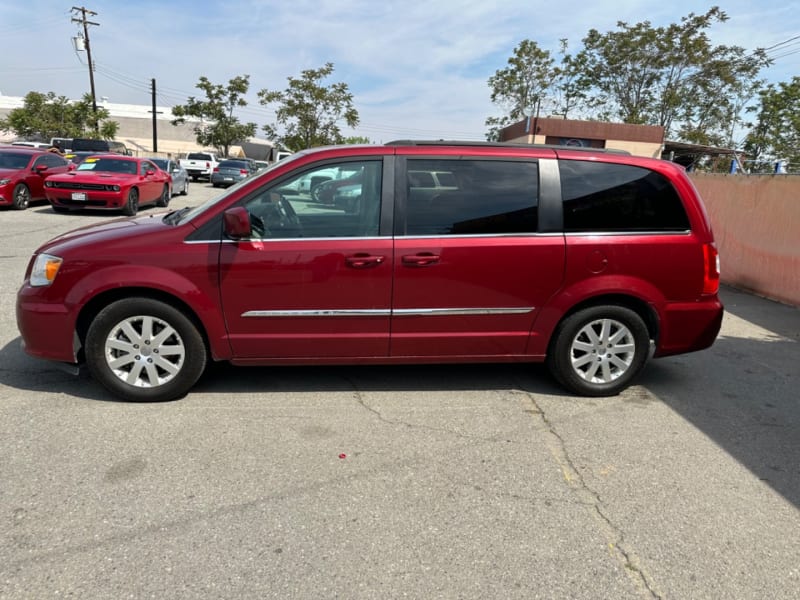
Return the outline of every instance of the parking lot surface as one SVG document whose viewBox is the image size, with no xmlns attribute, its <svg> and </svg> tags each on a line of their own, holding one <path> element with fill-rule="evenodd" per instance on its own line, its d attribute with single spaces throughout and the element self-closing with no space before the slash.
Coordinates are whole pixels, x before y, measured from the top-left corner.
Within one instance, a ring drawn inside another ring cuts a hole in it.
<svg viewBox="0 0 800 600">
<path fill-rule="evenodd" d="M 116 402 L 87 376 L 76 377 L 23 354 L 14 318 L 15 296 L 31 253 L 41 242 L 71 228 L 118 217 L 104 213 L 59 215 L 41 204 L 24 211 L 0 211 L 5 240 L 0 267 L 0 598 L 541 598 L 796 598 L 800 583 L 800 310 L 730 289 L 722 289 L 727 311 L 721 336 L 709 351 L 652 361 L 635 387 L 614 398 L 590 399 L 566 396 L 539 365 L 246 368 L 218 365 L 181 401 L 141 405 Z M 174 198 L 171 208 L 194 205 L 221 191 L 193 182 L 188 196 Z"/>
</svg>

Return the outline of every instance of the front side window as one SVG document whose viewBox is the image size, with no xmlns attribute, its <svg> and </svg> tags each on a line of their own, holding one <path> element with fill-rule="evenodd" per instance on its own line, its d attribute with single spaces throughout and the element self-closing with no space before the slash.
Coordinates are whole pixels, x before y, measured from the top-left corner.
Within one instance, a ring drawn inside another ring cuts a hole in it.
<svg viewBox="0 0 800 600">
<path fill-rule="evenodd" d="M 668 179 L 658 173 L 637 166 L 585 161 L 575 161 L 559 160 L 563 203 L 564 227 L 565 232 L 622 232 L 685 231 L 689 229 L 689 221 L 680 198 Z"/>
<path fill-rule="evenodd" d="M 381 160 L 368 160 L 331 164 L 312 168 L 280 182 L 270 184 L 245 203 L 253 221 L 253 237 L 264 239 L 287 238 L 317 238 L 370 237 L 378 234 L 381 202 Z"/>
<path fill-rule="evenodd" d="M 407 203 L 406 210 L 406 236 L 449 235 L 487 235 L 536 233 L 538 226 L 538 196 L 539 184 L 538 163 L 529 161 L 409 159 L 406 181 Z"/>
</svg>

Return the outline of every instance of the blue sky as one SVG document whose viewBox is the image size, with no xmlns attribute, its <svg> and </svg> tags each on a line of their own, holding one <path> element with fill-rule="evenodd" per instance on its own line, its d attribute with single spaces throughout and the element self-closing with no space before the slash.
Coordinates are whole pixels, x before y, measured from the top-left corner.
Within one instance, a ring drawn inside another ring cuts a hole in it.
<svg viewBox="0 0 800 600">
<path fill-rule="evenodd" d="M 201 75 L 221 85 L 236 75 L 250 74 L 250 105 L 238 113 L 240 119 L 261 124 L 272 121 L 273 111 L 258 104 L 256 92 L 262 88 L 285 89 L 287 78 L 332 62 L 336 70 L 327 82 L 342 81 L 348 84 L 361 119 L 360 127 L 346 133 L 364 136 L 377 143 L 402 138 L 484 139 L 486 117 L 501 114 L 491 103 L 487 79 L 505 65 L 515 46 L 527 37 L 555 54 L 560 38 L 567 38 L 575 49 L 589 29 L 612 30 L 619 20 L 633 23 L 648 20 L 655 25 L 672 23 L 691 12 L 702 13 L 716 3 L 730 16 L 729 22 L 714 25 L 709 33 L 712 43 L 767 48 L 800 35 L 800 13 L 793 2 L 739 0 L 713 3 L 679 1 L 601 0 L 556 3 L 537 0 L 381 0 L 228 0 L 224 2 L 90 0 L 82 5 L 98 14 L 90 18 L 101 25 L 89 29 L 95 72 L 96 94 L 117 103 L 150 104 L 150 78 L 157 79 L 159 105 L 179 104 L 202 93 L 194 87 Z M 0 22 L 4 23 L 4 41 L 0 59 L 0 93 L 20 97 L 32 90 L 77 98 L 89 89 L 86 54 L 74 52 L 71 41 L 79 29 L 71 20 L 73 2 L 32 0 L 0 4 Z M 772 82 L 787 81 L 800 73 L 800 38 L 771 50 L 776 64 L 761 74 Z"/>
</svg>

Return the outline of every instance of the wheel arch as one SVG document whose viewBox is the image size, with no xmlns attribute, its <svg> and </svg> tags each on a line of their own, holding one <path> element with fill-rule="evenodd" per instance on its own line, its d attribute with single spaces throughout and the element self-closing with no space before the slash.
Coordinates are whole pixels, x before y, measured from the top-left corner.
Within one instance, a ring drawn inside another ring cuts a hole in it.
<svg viewBox="0 0 800 600">
<path fill-rule="evenodd" d="M 651 340 L 657 343 L 659 334 L 659 321 L 658 316 L 653 306 L 642 299 L 632 295 L 616 293 L 609 293 L 590 297 L 574 305 L 562 315 L 549 337 L 548 346 L 548 354 L 557 336 L 552 335 L 564 321 L 572 315 L 582 310 L 593 307 L 610 305 L 623 307 L 633 311 L 643 320 L 647 328 Z"/>
<path fill-rule="evenodd" d="M 81 309 L 76 320 L 75 329 L 76 341 L 80 349 L 77 354 L 79 361 L 84 362 L 84 351 L 87 333 L 92 322 L 102 309 L 116 301 L 136 297 L 147 298 L 163 302 L 178 310 L 190 320 L 200 333 L 209 356 L 213 359 L 219 359 L 219 353 L 211 343 L 206 326 L 196 312 L 193 307 L 174 295 L 162 290 L 144 287 L 126 287 L 109 289 L 99 293 L 90 299 Z"/>
</svg>

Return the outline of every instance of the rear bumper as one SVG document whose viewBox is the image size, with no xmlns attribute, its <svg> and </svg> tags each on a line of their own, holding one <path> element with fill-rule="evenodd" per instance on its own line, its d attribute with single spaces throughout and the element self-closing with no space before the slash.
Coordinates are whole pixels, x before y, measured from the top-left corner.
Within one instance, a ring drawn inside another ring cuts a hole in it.
<svg viewBox="0 0 800 600">
<path fill-rule="evenodd" d="M 660 357 L 696 351 L 710 347 L 716 339 L 720 331 L 724 312 L 724 308 L 718 297 L 714 296 L 697 302 L 683 303 L 672 303 L 667 305 L 661 325 L 658 342 L 654 356 Z"/>
</svg>

